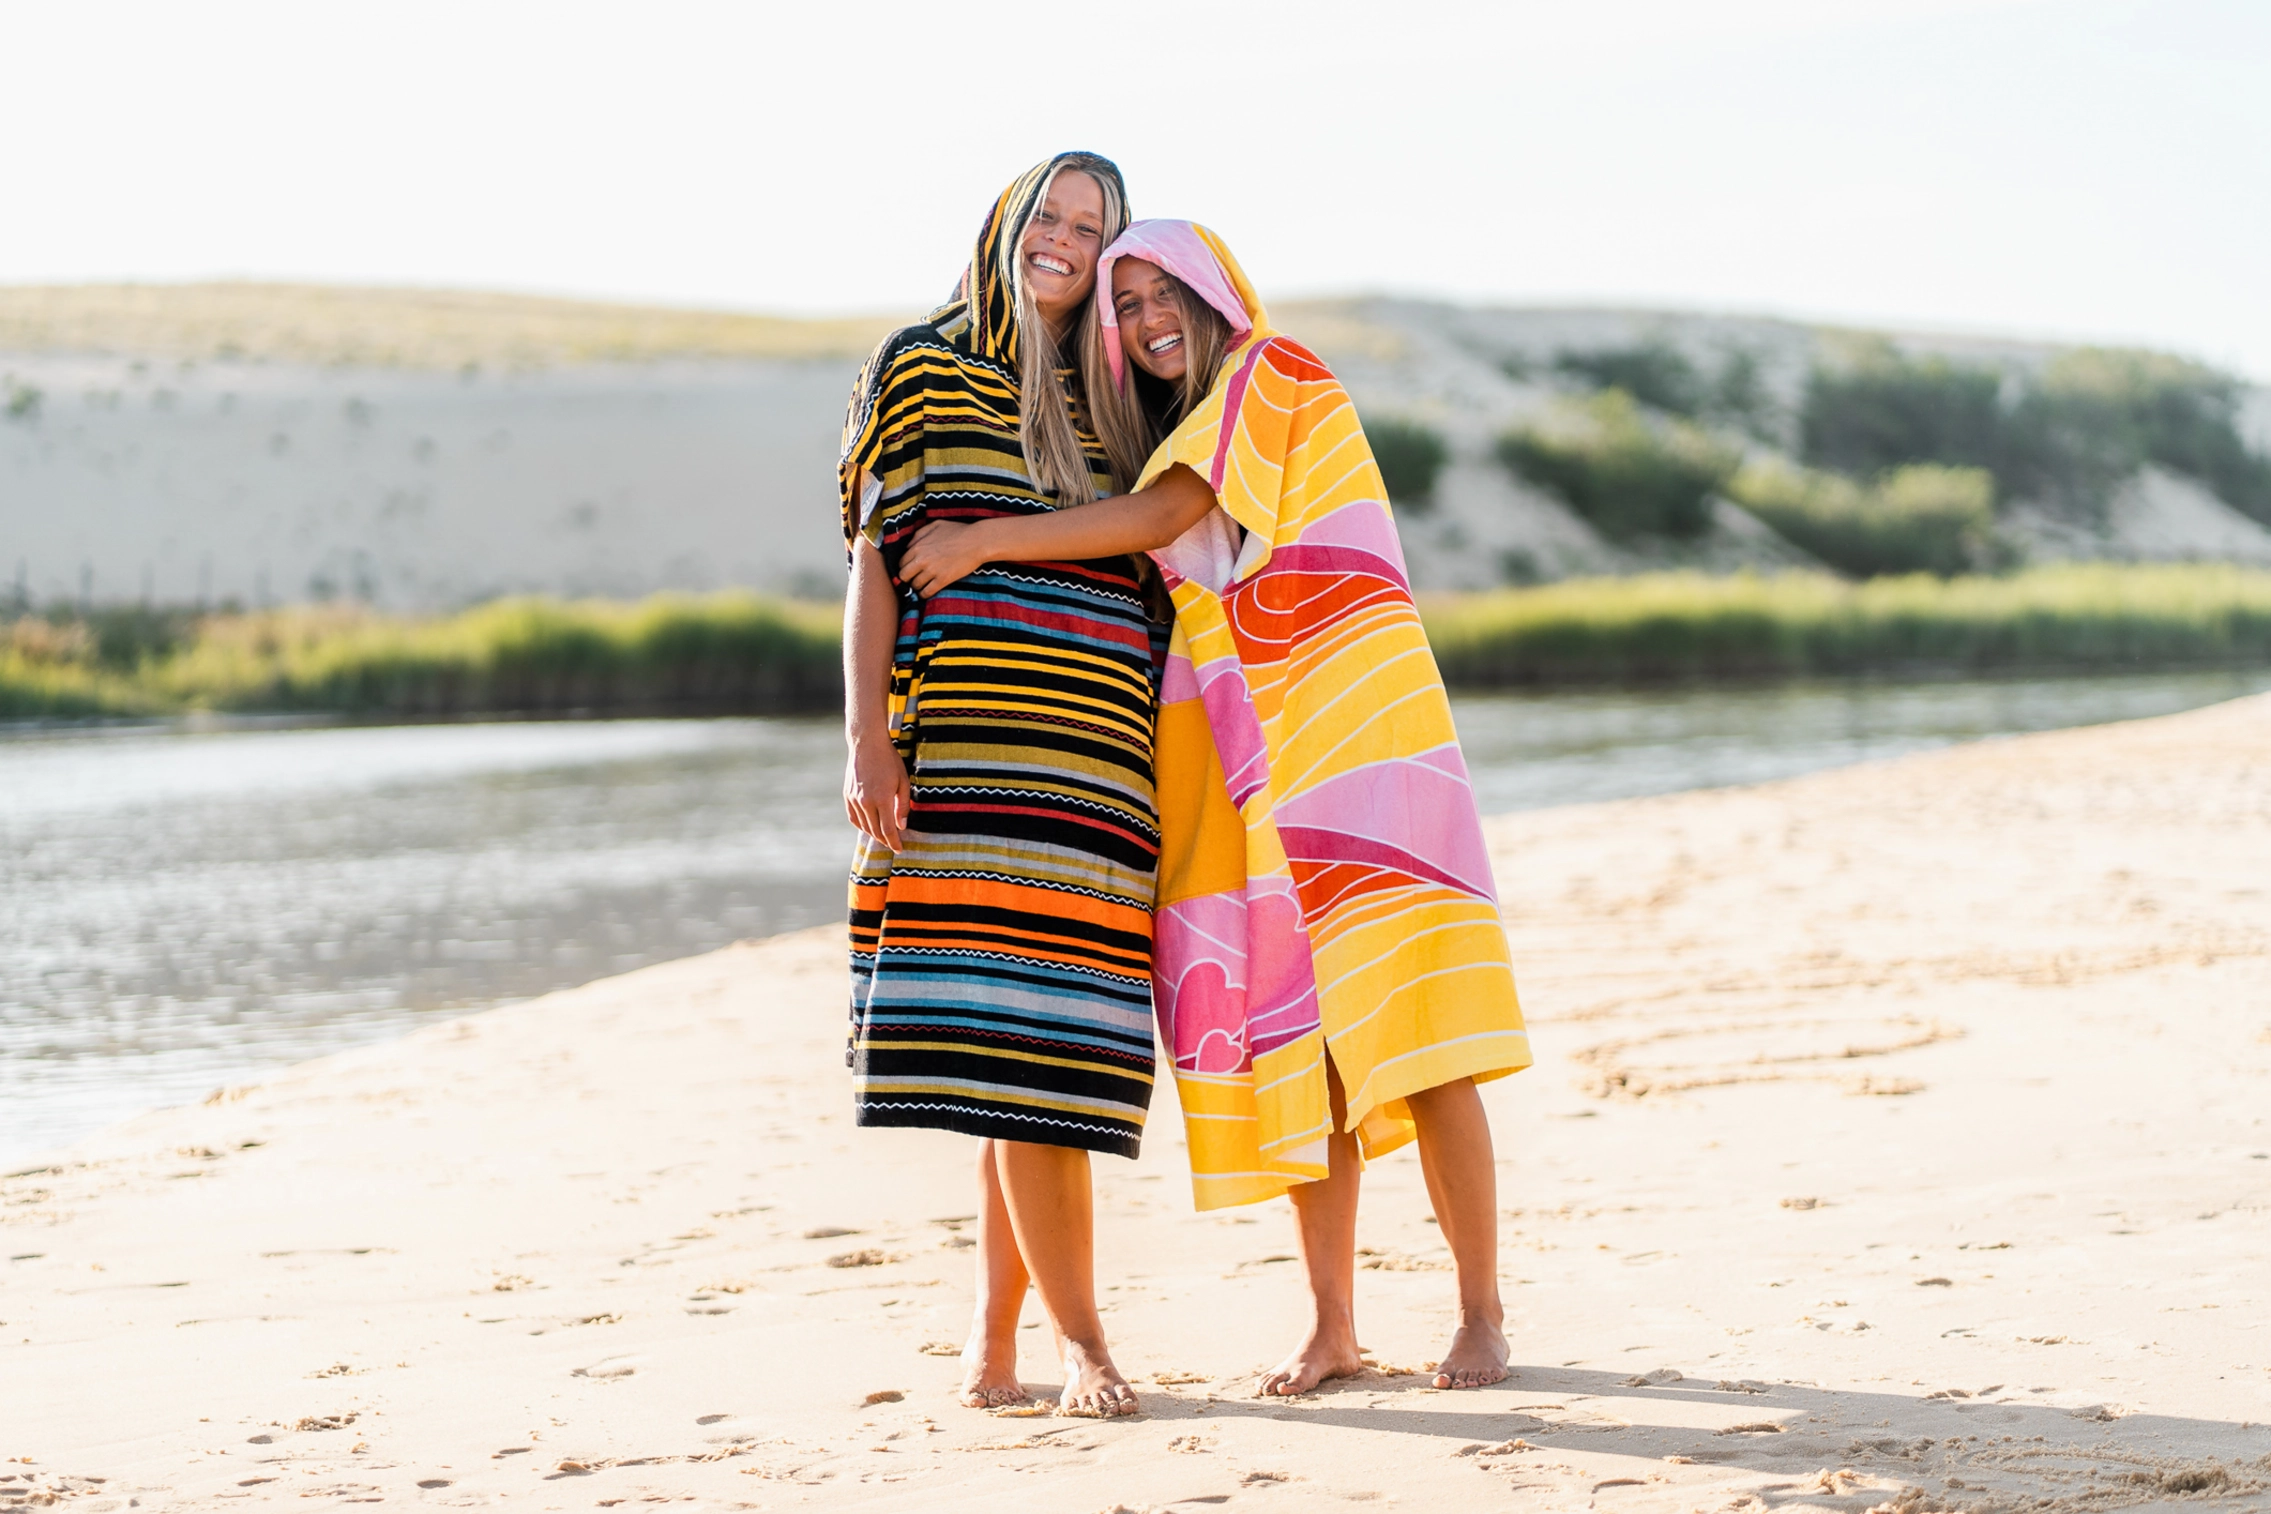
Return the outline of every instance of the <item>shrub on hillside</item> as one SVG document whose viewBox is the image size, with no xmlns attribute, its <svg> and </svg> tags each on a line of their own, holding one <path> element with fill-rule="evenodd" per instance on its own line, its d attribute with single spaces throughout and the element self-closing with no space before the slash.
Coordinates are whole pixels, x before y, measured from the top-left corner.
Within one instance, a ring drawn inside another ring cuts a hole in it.
<svg viewBox="0 0 2271 1514">
<path fill-rule="evenodd" d="M 2029 381 L 2010 380 L 1998 369 L 1935 358 L 1912 358 L 1881 342 L 1847 365 L 1817 368 L 1809 378 L 1799 417 L 1804 459 L 1817 466 L 1865 476 L 1913 462 L 1989 469 L 2003 497 L 2040 499 L 2087 515 L 2101 512 L 2115 487 L 2149 462 L 2191 475 L 2239 510 L 2271 524 L 2271 459 L 2249 447 L 2237 424 L 2242 390 L 2237 380 L 2200 365 L 2159 354 L 2089 348 L 2060 355 Z"/>
<path fill-rule="evenodd" d="M 1921 464 L 1892 470 L 1867 486 L 1843 476 L 1771 462 L 1754 462 L 1743 467 L 1726 486 L 1728 496 L 1790 541 L 1842 573 L 1855 577 L 1924 572 L 1946 577 L 1995 566 L 1999 554 L 1993 518 L 1993 480 L 1984 469 Z"/>
<path fill-rule="evenodd" d="M 2083 348 L 2054 358 L 2018 409 L 2021 426 L 2044 439 L 2054 467 L 2057 451 L 2086 448 L 2096 476 L 2111 472 L 2121 478 L 2148 461 L 2194 477 L 2238 510 L 2271 525 L 2271 459 L 2250 448 L 2238 425 L 2243 389 L 2238 379 L 2163 353 Z"/>
<path fill-rule="evenodd" d="M 1908 463 L 1927 462 L 1989 469 L 2009 490 L 2023 450 L 2002 402 L 2003 377 L 1995 370 L 1936 358 L 1910 359 L 1884 342 L 1869 348 L 1849 367 L 1816 367 L 1809 377 L 1800 408 L 1800 442 L 1805 460 L 1819 467 L 1866 476 Z"/>
<path fill-rule="evenodd" d="M 1496 447 L 1498 458 L 1514 472 L 1555 495 L 1608 536 L 1622 540 L 1641 536 L 1696 537 L 1710 522 L 1710 499 L 1734 472 L 1740 459 L 1735 451 L 1686 422 L 1655 422 L 1642 415 L 1630 394 L 1612 388 L 1550 425 L 1517 428 L 1502 435 Z"/>
<path fill-rule="evenodd" d="M 1725 351 L 1715 374 L 1709 374 L 1679 348 L 1659 338 L 1623 347 L 1561 351 L 1555 358 L 1556 370 L 1598 389 L 1621 389 L 1645 405 L 1677 416 L 1758 431 L 1768 422 L 1772 408 L 1757 353 L 1740 347 Z"/>
<path fill-rule="evenodd" d="M 1415 513 L 1424 513 L 1433 507 L 1436 482 L 1450 454 L 1441 433 L 1419 421 L 1393 416 L 1363 421 L 1365 435 L 1381 473 L 1391 502 L 1397 507 Z"/>
<path fill-rule="evenodd" d="M 1652 340 L 1625 347 L 1584 350 L 1564 350 L 1555 357 L 1555 369 L 1599 389 L 1621 389 L 1641 403 L 1674 414 L 1693 417 L 1703 413 L 1711 392 L 1703 373 L 1680 349 L 1663 340 Z"/>
</svg>

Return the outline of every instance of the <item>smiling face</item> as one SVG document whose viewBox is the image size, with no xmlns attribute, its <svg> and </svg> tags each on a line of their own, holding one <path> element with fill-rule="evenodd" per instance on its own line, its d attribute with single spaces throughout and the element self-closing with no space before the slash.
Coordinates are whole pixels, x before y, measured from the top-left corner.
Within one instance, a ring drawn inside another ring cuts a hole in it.
<svg viewBox="0 0 2271 1514">
<path fill-rule="evenodd" d="M 1158 379 L 1179 383 L 1187 373 L 1189 361 L 1187 332 L 1179 283 L 1154 264 L 1131 256 L 1122 256 L 1114 262 L 1112 298 L 1124 356 L 1140 369 Z"/>
<path fill-rule="evenodd" d="M 1058 330 L 1093 290 L 1096 264 L 1105 242 L 1104 216 L 1105 200 L 1101 186 L 1087 173 L 1071 170 L 1057 173 L 1041 205 L 1034 212 L 1020 240 L 1021 273 L 1043 318 Z"/>
</svg>

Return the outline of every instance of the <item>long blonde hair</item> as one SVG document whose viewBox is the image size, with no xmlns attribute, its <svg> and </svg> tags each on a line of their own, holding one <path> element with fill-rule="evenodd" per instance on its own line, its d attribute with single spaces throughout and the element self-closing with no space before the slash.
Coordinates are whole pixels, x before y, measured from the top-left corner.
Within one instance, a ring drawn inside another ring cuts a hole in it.
<svg viewBox="0 0 2271 1514">
<path fill-rule="evenodd" d="M 1028 471 L 1037 488 L 1064 503 L 1082 503 L 1097 497 L 1094 476 L 1073 419 L 1080 397 L 1069 390 L 1058 371 L 1063 341 L 1050 331 L 1025 276 L 1020 247 L 1032 213 L 1043 204 L 1056 177 L 1065 171 L 1085 172 L 1098 187 L 1103 203 L 1103 227 L 1099 253 L 1124 231 L 1129 221 L 1119 171 L 1109 160 L 1089 153 L 1068 153 L 1058 160 L 1034 195 L 1029 213 L 1001 243 L 1000 254 L 1007 261 L 1019 355 L 1019 437 Z M 1070 313 L 1063 336 L 1095 325 L 1093 289 L 1081 306 Z M 1085 362 L 1075 369 L 1085 389 Z"/>
<path fill-rule="evenodd" d="M 1180 307 L 1187 367 L 1163 414 L 1154 415 L 1139 393 L 1139 369 L 1132 359 L 1123 359 L 1119 381 L 1115 382 L 1105 345 L 1106 338 L 1094 304 L 1086 311 L 1081 333 L 1080 364 L 1091 423 L 1108 456 L 1115 492 L 1130 491 L 1148 459 L 1171 429 L 1194 409 L 1215 386 L 1232 331 L 1225 318 L 1178 276 L 1164 270 Z M 1094 299 L 1111 299 L 1110 291 L 1099 288 Z"/>
</svg>

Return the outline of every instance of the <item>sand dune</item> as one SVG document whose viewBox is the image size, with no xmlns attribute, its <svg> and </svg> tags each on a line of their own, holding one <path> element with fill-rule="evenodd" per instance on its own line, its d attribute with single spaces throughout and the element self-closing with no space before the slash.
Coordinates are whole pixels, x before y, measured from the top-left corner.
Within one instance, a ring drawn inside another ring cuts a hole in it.
<svg viewBox="0 0 2271 1514">
<path fill-rule="evenodd" d="M 1127 1424 L 981 1415 L 951 1401 L 969 1298 L 967 1141 L 848 1128 L 838 934 L 826 930 L 731 949 L 453 1023 L 135 1122 L 1 1184 L 0 1508 L 57 1498 L 91 1510 L 320 1500 L 599 1507 L 689 1497 L 709 1505 L 1091 1510 L 1391 1503 L 1622 1510 L 2271 1508 L 2271 758 L 2271 699 L 2157 721 L 1997 742 L 1775 785 L 1514 816 L 1490 828 L 1542 1065 L 1492 1087 L 1516 1372 L 1498 1389 L 1440 1394 L 1418 1376 L 1442 1337 L 1449 1279 L 1409 1153 L 1370 1174 L 1359 1319 L 1380 1369 L 1300 1402 L 1254 1401 L 1250 1377 L 1291 1343 L 1300 1304 L 1286 1208 L 1193 1214 L 1168 1097 L 1138 1163 L 1099 1162 L 1101 1275 L 1124 1366 L 1142 1377 L 1148 1416 Z M 1033 1329 L 1028 1381 L 1056 1382 Z"/>
<path fill-rule="evenodd" d="M 842 584 L 832 469 L 845 398 L 859 360 L 891 318 L 807 320 L 454 291 L 224 284 L 0 288 L 0 571 L 37 600 L 282 601 L 350 595 L 396 609 L 432 611 L 516 591 L 617 596 L 734 586 L 831 596 Z M 1811 362 L 1857 334 L 1762 318 L 1635 310 L 1489 309 L 1369 297 L 1275 305 L 1277 322 L 1330 360 L 1367 416 L 1417 416 L 1444 433 L 1452 453 L 1431 505 L 1398 501 L 1413 581 L 1424 589 L 1483 589 L 1515 576 L 1617 573 L 1672 566 L 1772 569 L 1814 561 L 1729 505 L 1698 542 L 1615 542 L 1492 459 L 1493 438 L 1559 402 L 1550 364 L 1559 350 L 1668 340 L 1709 367 L 1734 350 L 1750 355 L 1781 405 L 1794 404 Z M 2005 524 L 2032 556 L 2271 561 L 2271 534 L 2195 483 L 2151 470 L 2120 493 L 2101 524 L 2022 507 Z M 1968 359 L 2038 365 L 2055 351 L 2039 344 L 1908 335 L 1909 346 Z M 2271 395 L 2251 389 L 2254 435 L 2271 428 Z"/>
</svg>

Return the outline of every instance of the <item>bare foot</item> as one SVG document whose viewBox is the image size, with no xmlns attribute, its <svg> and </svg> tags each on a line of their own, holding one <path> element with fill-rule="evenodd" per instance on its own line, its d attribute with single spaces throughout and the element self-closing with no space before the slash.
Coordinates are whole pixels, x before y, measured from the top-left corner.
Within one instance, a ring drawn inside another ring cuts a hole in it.
<svg viewBox="0 0 2271 1514">
<path fill-rule="evenodd" d="M 1017 1368 L 1017 1346 L 1014 1334 L 1000 1341 L 987 1340 L 982 1329 L 974 1329 L 962 1352 L 965 1373 L 959 1401 L 966 1407 L 988 1409 L 1026 1402 L 1029 1397 L 1019 1378 Z"/>
<path fill-rule="evenodd" d="M 1456 1331 L 1450 1346 L 1433 1379 L 1433 1386 L 1439 1389 L 1481 1387 L 1504 1381 L 1509 1375 L 1507 1366 L 1509 1351 L 1502 1329 L 1492 1321 L 1478 1318 L 1466 1320 Z"/>
<path fill-rule="evenodd" d="M 1365 1369 L 1351 1321 L 1328 1325 L 1320 1320 L 1297 1349 L 1261 1379 L 1257 1391 L 1262 1396 L 1293 1396 L 1307 1393 L 1326 1380 L 1357 1375 Z"/>
<path fill-rule="evenodd" d="M 1137 1414 L 1141 1408 L 1131 1387 L 1113 1363 L 1101 1340 L 1090 1348 L 1068 1341 L 1062 1343 L 1065 1380 L 1056 1412 L 1067 1416 L 1098 1418 Z"/>
</svg>

